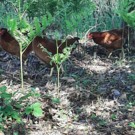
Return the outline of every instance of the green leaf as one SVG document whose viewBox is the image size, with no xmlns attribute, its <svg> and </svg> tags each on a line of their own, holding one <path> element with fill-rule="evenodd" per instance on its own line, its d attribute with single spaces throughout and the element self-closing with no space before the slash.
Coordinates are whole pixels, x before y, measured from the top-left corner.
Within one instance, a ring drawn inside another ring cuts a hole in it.
<svg viewBox="0 0 135 135">
<path fill-rule="evenodd" d="M 15 108 L 20 109 L 24 107 L 24 106 L 20 104 L 22 103 L 15 102 L 13 105 Z"/>
<path fill-rule="evenodd" d="M 70 30 L 72 30 L 73 26 L 71 22 L 72 21 L 65 20 L 67 28 Z"/>
<path fill-rule="evenodd" d="M 12 114 L 13 110 L 13 109 L 12 105 L 7 105 L 3 111 L 5 113 L 4 116 L 6 114 L 8 116 Z"/>
<path fill-rule="evenodd" d="M 116 120 L 117 116 L 114 114 L 112 114 L 111 117 L 112 120 Z"/>
<path fill-rule="evenodd" d="M 58 98 L 53 98 L 51 99 L 53 103 L 58 104 L 60 103 L 60 99 Z"/>
<path fill-rule="evenodd" d="M 108 123 L 104 120 L 101 120 L 97 123 L 101 126 L 106 126 L 107 124 Z"/>
<path fill-rule="evenodd" d="M 14 19 L 10 19 L 10 24 L 11 32 L 14 32 L 17 28 L 17 21 L 14 17 Z"/>
<path fill-rule="evenodd" d="M 16 111 L 12 111 L 11 117 L 14 119 L 15 119 L 19 122 L 21 119 L 20 114 L 17 112 Z"/>
<path fill-rule="evenodd" d="M 47 12 L 47 19 L 48 17 L 47 26 L 48 26 L 52 23 L 53 19 L 53 18 L 50 12 Z"/>
<path fill-rule="evenodd" d="M 92 119 L 96 119 L 97 118 L 96 114 L 92 113 L 91 118 Z"/>
<path fill-rule="evenodd" d="M 33 31 L 33 29 L 30 29 L 30 33 L 29 31 L 28 36 L 31 42 L 35 37 L 36 35 L 35 31 Z"/>
<path fill-rule="evenodd" d="M 41 103 L 37 102 L 35 104 L 34 102 L 31 106 L 33 107 L 31 108 L 37 108 L 41 106 Z"/>
<path fill-rule="evenodd" d="M 43 16 L 41 21 L 42 23 L 43 30 L 44 29 L 46 29 L 47 25 L 47 17 L 45 16 Z"/>
<path fill-rule="evenodd" d="M 19 135 L 18 132 L 13 132 L 13 135 Z"/>
<path fill-rule="evenodd" d="M 3 98 L 6 100 L 8 100 L 12 98 L 12 94 L 8 93 L 3 93 L 0 95 L 2 99 Z"/>
<path fill-rule="evenodd" d="M 38 102 L 35 103 L 30 106 L 28 106 L 25 110 L 25 112 L 28 116 L 31 112 L 35 117 L 39 117 L 43 115 L 43 111 L 41 107 L 41 104 Z"/>
<path fill-rule="evenodd" d="M 134 122 L 130 122 L 129 125 L 130 127 L 135 128 L 135 123 Z"/>
<path fill-rule="evenodd" d="M 36 35 L 40 36 L 42 33 L 40 23 L 38 18 L 36 17 L 35 16 L 34 21 L 35 31 Z"/>
<path fill-rule="evenodd" d="M 32 113 L 33 110 L 31 106 L 27 106 L 25 109 L 24 114 L 25 112 L 28 116 L 31 112 Z"/>
<path fill-rule="evenodd" d="M 43 111 L 40 107 L 38 108 L 34 108 L 33 113 L 33 114 L 35 117 L 39 117 L 43 116 Z"/>
<path fill-rule="evenodd" d="M 0 86 L 0 91 L 1 93 L 6 92 L 7 88 L 6 86 L 2 86 L 1 88 Z"/>
<path fill-rule="evenodd" d="M 33 114 L 35 117 L 39 117 L 43 115 L 43 111 L 41 107 L 41 103 L 37 102 L 33 104 L 32 105 L 33 110 Z"/>
</svg>

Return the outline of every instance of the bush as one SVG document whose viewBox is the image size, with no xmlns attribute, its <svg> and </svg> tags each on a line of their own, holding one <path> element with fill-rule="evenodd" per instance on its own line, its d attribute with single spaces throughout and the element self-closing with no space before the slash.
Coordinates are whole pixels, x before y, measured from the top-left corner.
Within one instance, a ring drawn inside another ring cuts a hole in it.
<svg viewBox="0 0 135 135">
<path fill-rule="evenodd" d="M 34 91 L 29 92 L 25 94 L 19 93 L 18 91 L 12 92 L 14 93 L 9 93 L 6 86 L 2 86 L 1 88 L 0 86 L 0 124 L 0 128 L 3 128 L 5 124 L 6 124 L 10 121 L 16 121 L 17 123 L 21 123 L 24 116 L 32 115 L 36 117 L 38 117 L 42 116 L 42 111 L 40 102 L 37 101 L 33 103 L 34 102 L 30 102 L 30 98 L 32 97 L 39 98 L 40 96 L 39 94 L 34 92 Z M 18 95 L 22 95 L 20 96 L 18 98 Z"/>
</svg>

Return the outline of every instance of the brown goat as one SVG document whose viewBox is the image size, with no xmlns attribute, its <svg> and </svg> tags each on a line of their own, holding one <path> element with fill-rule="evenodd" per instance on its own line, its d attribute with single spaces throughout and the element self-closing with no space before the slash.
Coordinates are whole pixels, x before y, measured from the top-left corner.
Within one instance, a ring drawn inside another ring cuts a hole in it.
<svg viewBox="0 0 135 135">
<path fill-rule="evenodd" d="M 28 55 L 31 51 L 35 51 L 34 52 L 37 56 L 38 57 L 44 62 L 50 65 L 50 61 L 51 61 L 50 55 L 46 52 L 42 51 L 41 46 L 43 46 L 46 50 L 47 48 L 47 51 L 52 53 L 52 55 L 55 55 L 57 52 L 57 45 L 58 47 L 58 53 L 62 53 L 64 48 L 67 46 L 68 47 L 72 45 L 77 41 L 77 43 L 79 39 L 78 37 L 74 37 L 69 39 L 66 39 L 63 43 L 62 40 L 55 40 L 49 39 L 46 37 L 43 38 L 38 36 L 34 38 L 34 39 L 26 49 L 23 54 L 23 59 L 26 60 Z M 0 44 L 3 49 L 8 52 L 19 57 L 20 57 L 20 49 L 18 41 L 9 33 L 7 29 L 3 28 L 1 28 L 0 31 Z M 53 65 L 54 67 L 54 64 Z"/>
<path fill-rule="evenodd" d="M 51 58 L 50 57 L 48 53 L 49 52 L 51 52 L 53 56 L 54 55 L 57 53 L 57 45 L 58 47 L 58 53 L 62 53 L 64 48 L 67 46 L 68 47 L 72 45 L 77 41 L 77 43 L 79 39 L 78 37 L 74 37 L 70 39 L 66 39 L 63 43 L 62 40 L 56 40 L 48 39 L 47 37 L 41 38 L 43 37 L 36 37 L 30 45 L 30 47 L 31 45 L 33 49 L 32 49 L 37 56 L 44 62 L 50 65 Z M 42 45 L 45 49 L 47 49 L 48 52 L 43 52 L 41 48 Z"/>
</svg>

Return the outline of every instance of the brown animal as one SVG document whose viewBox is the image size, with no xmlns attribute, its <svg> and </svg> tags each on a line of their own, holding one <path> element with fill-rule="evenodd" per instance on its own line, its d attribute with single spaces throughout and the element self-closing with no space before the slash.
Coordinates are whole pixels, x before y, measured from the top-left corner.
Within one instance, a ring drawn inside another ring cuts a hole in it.
<svg viewBox="0 0 135 135">
<path fill-rule="evenodd" d="M 10 54 L 15 55 L 19 57 L 20 57 L 20 49 L 18 41 L 10 34 L 6 28 L 1 28 L 0 31 L 0 45 L 2 48 L 3 49 L 7 52 L 12 53 Z M 23 54 L 23 56 L 22 56 L 25 61 L 27 59 L 27 55 L 29 54 L 32 49 L 32 48 L 30 45 Z"/>
<path fill-rule="evenodd" d="M 57 53 L 57 45 L 58 47 L 58 53 L 62 53 L 64 48 L 67 46 L 69 47 L 69 46 L 73 45 L 77 40 L 77 43 L 79 39 L 78 37 L 74 37 L 70 39 L 66 39 L 63 43 L 62 40 L 55 40 L 49 39 L 46 37 L 42 38 L 42 37 L 37 36 L 32 42 L 29 46 L 32 46 L 32 49 L 37 56 L 44 62 L 50 65 L 51 58 L 50 57 L 48 53 L 49 52 L 51 52 L 53 56 L 54 55 Z M 41 46 L 42 46 L 47 49 L 48 52 L 46 52 L 42 51 Z M 54 64 L 53 65 L 54 67 Z"/>
<path fill-rule="evenodd" d="M 93 39 L 93 41 L 97 44 L 98 44 L 107 49 L 109 53 L 110 53 L 115 50 L 117 49 L 121 49 L 125 43 L 127 34 L 128 32 L 128 27 L 123 28 L 125 29 L 114 29 L 109 31 L 99 32 L 92 32 L 88 34 L 88 39 Z"/>
<path fill-rule="evenodd" d="M 62 53 L 64 48 L 71 45 L 75 42 L 79 40 L 79 38 L 77 37 L 75 37 L 68 39 L 67 38 L 65 42 L 62 42 L 62 40 L 56 40 L 58 41 L 50 39 L 49 39 L 46 37 L 42 38 L 42 37 L 37 36 L 26 49 L 23 54 L 23 58 L 24 60 L 27 59 L 28 54 L 32 51 L 34 51 L 37 56 L 44 62 L 48 64 L 50 64 L 51 59 L 48 53 L 47 52 L 43 52 L 40 45 L 42 45 L 45 49 L 46 47 L 47 51 L 52 53 L 52 55 L 56 54 L 57 52 L 57 46 L 56 48 L 57 44 L 59 48 L 58 50 L 58 53 Z M 20 49 L 19 44 L 16 39 L 12 36 L 11 35 L 8 31 L 7 29 L 3 28 L 1 28 L 0 31 L 0 44 L 4 50 L 10 53 L 19 57 L 20 57 Z"/>
</svg>

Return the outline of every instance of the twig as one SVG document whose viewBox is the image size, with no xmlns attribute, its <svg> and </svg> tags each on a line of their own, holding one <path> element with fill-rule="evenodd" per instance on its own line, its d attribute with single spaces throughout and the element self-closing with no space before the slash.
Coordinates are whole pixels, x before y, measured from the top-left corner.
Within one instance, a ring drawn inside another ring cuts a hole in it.
<svg viewBox="0 0 135 135">
<path fill-rule="evenodd" d="M 87 35 L 89 32 L 90 31 L 99 25 L 102 25 L 100 24 L 96 24 L 98 25 L 93 26 L 89 29 L 87 31 L 84 36 L 84 37 L 81 38 L 84 39 L 85 43 L 84 41 L 84 46 L 86 46 L 87 39 Z"/>
</svg>

